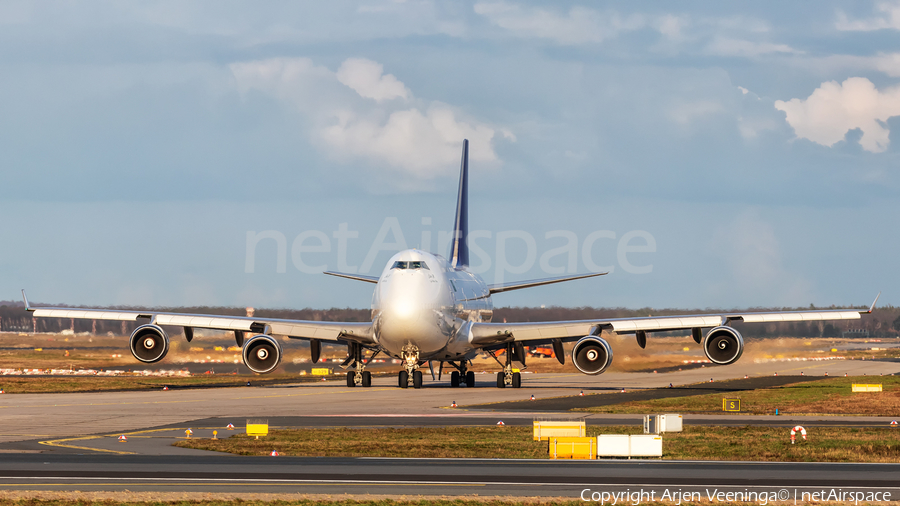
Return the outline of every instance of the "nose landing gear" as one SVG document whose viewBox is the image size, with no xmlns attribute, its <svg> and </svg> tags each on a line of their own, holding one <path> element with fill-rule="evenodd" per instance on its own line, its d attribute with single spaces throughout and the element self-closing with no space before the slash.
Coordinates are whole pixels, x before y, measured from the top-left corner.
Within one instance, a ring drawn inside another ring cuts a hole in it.
<svg viewBox="0 0 900 506">
<path fill-rule="evenodd" d="M 423 379 L 422 372 L 418 370 L 420 366 L 419 361 L 419 352 L 418 347 L 412 344 L 406 344 L 401 350 L 405 370 L 400 371 L 399 376 L 399 388 L 409 388 L 410 378 L 414 389 L 419 389 L 422 387 Z"/>
</svg>

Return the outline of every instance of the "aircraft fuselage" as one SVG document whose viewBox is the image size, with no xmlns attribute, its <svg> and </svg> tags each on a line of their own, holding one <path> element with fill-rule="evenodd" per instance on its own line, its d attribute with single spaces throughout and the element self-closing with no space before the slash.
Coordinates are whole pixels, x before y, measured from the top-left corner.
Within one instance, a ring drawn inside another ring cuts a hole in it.
<svg viewBox="0 0 900 506">
<path fill-rule="evenodd" d="M 380 277 L 373 294 L 372 313 L 376 341 L 387 354 L 400 358 L 404 346 L 417 346 L 420 360 L 459 360 L 473 356 L 477 352 L 464 334 L 459 331 L 467 321 L 489 322 L 492 317 L 493 306 L 489 289 L 480 277 L 464 269 L 452 269 L 444 257 L 413 249 L 399 252 L 390 259 Z"/>
</svg>

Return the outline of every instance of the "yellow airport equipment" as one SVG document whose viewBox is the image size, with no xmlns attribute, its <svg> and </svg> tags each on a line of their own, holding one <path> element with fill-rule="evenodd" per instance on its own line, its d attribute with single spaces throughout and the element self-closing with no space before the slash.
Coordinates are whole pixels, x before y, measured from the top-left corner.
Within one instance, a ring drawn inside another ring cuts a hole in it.
<svg viewBox="0 0 900 506">
<path fill-rule="evenodd" d="M 533 421 L 533 441 L 547 440 L 553 437 L 584 437 L 586 434 L 585 421 Z"/>
<path fill-rule="evenodd" d="M 311 370 L 311 374 L 315 376 L 326 376 L 331 374 L 331 369 L 327 368 L 312 368 Z"/>
<path fill-rule="evenodd" d="M 723 398 L 723 411 L 730 412 L 737 412 L 741 411 L 740 399 L 733 399 Z"/>
<path fill-rule="evenodd" d="M 852 392 L 883 392 L 882 384 L 852 384 Z"/>
<path fill-rule="evenodd" d="M 246 434 L 249 436 L 255 436 L 257 440 L 261 436 L 268 436 L 268 422 L 261 420 L 248 420 L 246 424 Z"/>
<path fill-rule="evenodd" d="M 217 432 L 215 429 L 213 432 L 213 437 L 210 439 L 218 439 L 217 436 Z"/>
<path fill-rule="evenodd" d="M 549 455 L 550 459 L 596 459 L 596 440 L 592 437 L 557 437 L 549 439 Z"/>
</svg>

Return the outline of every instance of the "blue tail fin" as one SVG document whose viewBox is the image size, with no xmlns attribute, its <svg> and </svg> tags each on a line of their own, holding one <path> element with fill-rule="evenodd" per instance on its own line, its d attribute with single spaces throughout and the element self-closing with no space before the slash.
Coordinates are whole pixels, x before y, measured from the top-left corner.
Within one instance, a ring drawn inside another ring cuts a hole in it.
<svg viewBox="0 0 900 506">
<path fill-rule="evenodd" d="M 468 247 L 466 242 L 468 234 L 468 208 L 467 204 L 468 184 L 468 141 L 466 138 L 463 142 L 458 198 L 454 228 L 454 234 L 450 254 L 450 263 L 453 268 L 461 268 L 469 265 L 469 254 Z"/>
</svg>

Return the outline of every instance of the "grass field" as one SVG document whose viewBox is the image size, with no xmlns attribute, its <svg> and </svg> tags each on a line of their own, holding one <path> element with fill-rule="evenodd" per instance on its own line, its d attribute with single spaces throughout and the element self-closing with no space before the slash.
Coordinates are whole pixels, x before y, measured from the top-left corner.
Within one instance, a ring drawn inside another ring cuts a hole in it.
<svg viewBox="0 0 900 506">
<path fill-rule="evenodd" d="M 777 408 L 781 414 L 834 414 L 851 415 L 900 416 L 900 376 L 862 376 L 832 378 L 774 388 L 744 391 L 731 394 L 716 393 L 694 396 L 631 402 L 613 405 L 578 409 L 582 411 L 596 413 L 631 413 L 638 414 L 660 412 L 687 413 L 699 413 L 722 412 L 723 398 L 739 398 L 741 402 L 741 412 L 749 414 L 774 414 Z M 852 383 L 882 383 L 884 392 L 851 393 Z"/>
<path fill-rule="evenodd" d="M 508 506 L 512 504 L 538 504 L 548 502 L 549 498 L 528 500 L 476 499 L 437 499 L 405 500 L 383 499 L 353 500 L 322 497 L 314 499 L 287 500 L 247 500 L 243 499 L 207 500 L 144 501 L 80 500 L 46 499 L 29 498 L 25 499 L 0 499 L 0 506 L 76 506 L 99 505 L 134 506 L 312 506 L 324 503 L 335 506 L 501 506 Z M 569 506 L 585 503 L 576 500 L 568 501 L 561 501 L 553 499 L 553 504 L 558 505 Z"/>
<path fill-rule="evenodd" d="M 541 498 L 516 500 L 492 499 L 436 499 L 432 498 L 415 500 L 375 499 L 354 500 L 333 498 L 325 496 L 314 499 L 286 500 L 253 500 L 241 499 L 156 501 L 152 500 L 111 500 L 107 499 L 91 500 L 75 499 L 71 500 L 57 499 L 24 498 L 16 499 L 0 499 L 0 506 L 86 506 L 90 505 L 125 506 L 312 506 L 325 503 L 334 506 L 495 506 L 517 504 L 536 504 L 547 503 L 551 498 Z M 585 503 L 576 500 L 562 501 L 555 499 L 553 505 L 571 506 Z"/>
<path fill-rule="evenodd" d="M 258 440 L 241 433 L 226 439 L 196 439 L 179 441 L 176 446 L 246 455 L 267 455 L 274 450 L 289 456 L 461 458 L 527 458 L 544 459 L 548 457 L 547 442 L 532 441 L 532 427 L 491 426 L 485 427 L 399 428 L 341 428 L 274 430 L 269 435 Z M 707 427 L 687 426 L 683 433 L 668 433 L 664 435 L 664 459 L 687 460 L 727 460 L 805 462 L 900 462 L 900 429 L 882 428 L 809 428 L 809 441 L 791 445 L 788 428 L 750 427 Z M 587 435 L 639 433 L 641 428 L 633 426 L 600 427 L 589 426 Z"/>
</svg>

